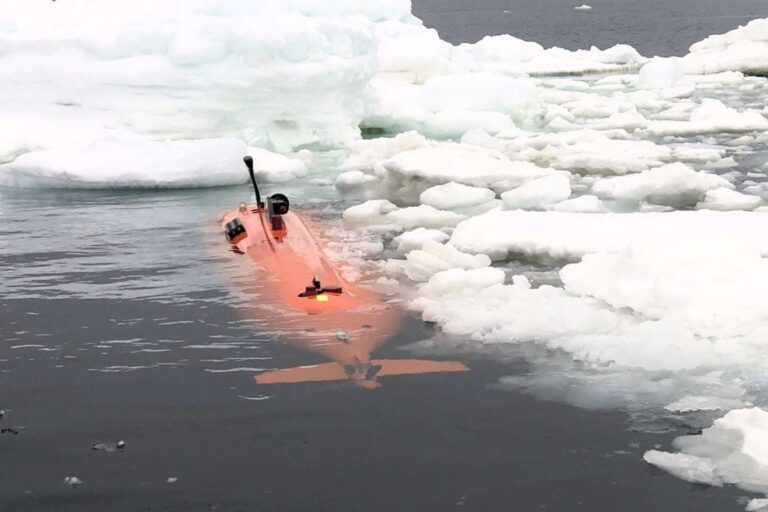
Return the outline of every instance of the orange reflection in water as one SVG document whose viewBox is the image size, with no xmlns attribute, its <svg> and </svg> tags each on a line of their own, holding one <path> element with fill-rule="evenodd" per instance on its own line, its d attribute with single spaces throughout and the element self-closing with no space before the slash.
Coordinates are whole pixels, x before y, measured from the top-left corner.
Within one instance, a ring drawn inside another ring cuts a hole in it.
<svg viewBox="0 0 768 512">
<path fill-rule="evenodd" d="M 239 209 L 228 213 L 222 220 L 222 227 L 233 226 L 232 221 L 239 221 L 245 232 L 238 228 L 231 242 L 237 252 L 248 256 L 254 264 L 254 274 L 239 285 L 261 299 L 247 308 L 248 316 L 262 320 L 265 328 L 279 333 L 281 339 L 301 348 L 320 354 L 333 362 L 271 371 L 254 377 L 259 384 L 273 384 L 349 380 L 361 388 L 371 389 L 379 387 L 379 377 L 440 372 L 461 372 L 469 370 L 463 363 L 452 361 L 437 361 L 410 359 L 398 360 L 371 360 L 372 353 L 401 329 L 404 315 L 398 307 L 370 289 L 344 280 L 300 216 L 290 211 L 275 222 L 262 207 L 240 205 Z"/>
</svg>

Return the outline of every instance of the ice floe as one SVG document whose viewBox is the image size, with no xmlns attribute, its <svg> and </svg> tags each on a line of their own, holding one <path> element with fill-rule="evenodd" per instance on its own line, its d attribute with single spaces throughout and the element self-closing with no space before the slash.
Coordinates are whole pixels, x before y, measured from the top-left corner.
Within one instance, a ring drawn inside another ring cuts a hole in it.
<svg viewBox="0 0 768 512">
<path fill-rule="evenodd" d="M 768 437 L 768 412 L 759 408 L 731 410 L 699 435 L 678 437 L 673 444 L 679 453 L 672 453 L 655 450 L 651 450 L 645 453 L 644 457 L 647 462 L 663 469 L 678 477 L 692 482 L 718 486 L 731 484 L 748 491 L 768 493 L 768 449 L 765 444 Z"/>
<path fill-rule="evenodd" d="M 768 19 L 752 20 L 747 24 L 725 34 L 713 35 L 691 46 L 689 54 L 685 56 L 683 60 L 686 72 L 692 74 L 716 73 L 726 71 L 737 71 L 764 76 L 768 75 Z"/>
<path fill-rule="evenodd" d="M 242 171 L 242 157 L 246 152 L 246 145 L 238 139 L 216 139 L 189 141 L 185 140 L 161 142 L 145 141 L 124 141 L 112 139 L 101 139 L 79 147 L 31 151 L 18 156 L 14 161 L 0 165 L 0 184 L 10 186 L 72 187 L 86 188 L 115 187 L 211 186 L 244 183 L 248 176 Z M 268 152 L 263 149 L 257 157 L 257 162 L 266 162 L 268 166 L 260 167 L 260 175 L 265 168 L 270 173 L 280 174 L 286 169 L 274 165 L 283 166 L 283 158 L 279 155 L 264 159 Z"/>
<path fill-rule="evenodd" d="M 597 252 L 613 252 L 625 249 L 635 243 L 646 241 L 679 241 L 718 235 L 752 241 L 760 247 L 763 254 L 768 254 L 768 236 L 763 234 L 768 226 L 768 216 L 761 213 L 736 212 L 680 211 L 664 213 L 637 213 L 596 215 L 556 212 L 493 211 L 468 219 L 457 226 L 450 240 L 461 251 L 488 254 L 498 258 L 505 258 L 510 253 L 545 259 L 578 260 L 585 254 Z"/>
<path fill-rule="evenodd" d="M 599 180 L 592 187 L 592 192 L 602 199 L 611 199 L 624 204 L 624 209 L 639 209 L 640 202 L 646 201 L 654 204 L 679 208 L 694 206 L 705 198 L 707 193 L 716 189 L 730 189 L 734 187 L 724 178 L 703 172 L 697 172 L 682 163 L 675 163 L 656 168 L 636 174 Z M 759 204 L 761 198 L 756 198 Z"/>
</svg>

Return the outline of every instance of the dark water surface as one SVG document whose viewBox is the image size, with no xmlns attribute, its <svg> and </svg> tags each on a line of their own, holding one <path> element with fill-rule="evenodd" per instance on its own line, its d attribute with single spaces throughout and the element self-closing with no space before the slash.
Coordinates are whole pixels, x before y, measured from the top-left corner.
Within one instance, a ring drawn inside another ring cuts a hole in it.
<svg viewBox="0 0 768 512">
<path fill-rule="evenodd" d="M 557 46 L 569 49 L 587 49 L 594 45 L 603 49 L 618 44 L 630 44 L 645 56 L 669 56 L 686 54 L 690 45 L 710 35 L 727 32 L 756 18 L 768 17 L 768 0 L 489 0 L 413 0 L 413 12 L 430 27 L 437 29 L 443 39 L 453 43 L 475 42 L 487 35 L 510 34 L 521 39 L 540 43 L 546 47 Z M 588 11 L 576 11 L 573 7 L 586 3 L 594 8 Z"/>
</svg>

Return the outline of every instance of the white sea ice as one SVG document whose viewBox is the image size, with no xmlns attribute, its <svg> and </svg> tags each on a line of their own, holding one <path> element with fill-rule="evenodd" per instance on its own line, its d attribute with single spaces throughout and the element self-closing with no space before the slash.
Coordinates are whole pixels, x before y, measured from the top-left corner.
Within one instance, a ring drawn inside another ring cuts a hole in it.
<svg viewBox="0 0 768 512">
<path fill-rule="evenodd" d="M 670 88 L 678 84 L 684 79 L 685 73 L 682 63 L 679 58 L 656 58 L 645 64 L 640 70 L 637 87 L 647 89 L 661 89 Z"/>
<path fill-rule="evenodd" d="M 744 194 L 733 190 L 729 187 L 725 188 L 716 188 L 708 191 L 701 202 L 697 205 L 697 209 L 704 210 L 717 210 L 721 211 L 742 210 L 753 210 L 762 204 L 762 199 L 758 196 Z"/>
<path fill-rule="evenodd" d="M 656 144 L 652 141 L 615 139 L 595 130 L 577 130 L 557 134 L 545 133 L 530 137 L 520 138 L 520 149 L 526 157 L 540 165 L 588 174 L 612 175 L 638 172 L 660 166 L 673 157 L 674 153 L 670 147 Z"/>
<path fill-rule="evenodd" d="M 741 112 L 728 107 L 718 100 L 709 98 L 704 98 L 698 107 L 693 110 L 688 121 L 652 121 L 648 126 L 647 131 L 655 136 L 666 135 L 683 135 L 721 133 L 739 133 L 768 130 L 768 120 L 758 112 L 752 111 Z"/>
<path fill-rule="evenodd" d="M 762 510 L 768 509 L 768 499 L 762 498 L 757 498 L 755 499 L 751 499 L 747 504 L 745 508 L 746 512 L 756 512 Z"/>
<path fill-rule="evenodd" d="M 509 35 L 485 36 L 477 43 L 460 45 L 455 49 L 453 60 L 459 65 L 473 71 L 483 71 L 516 75 L 527 73 L 531 75 L 568 75 L 636 69 L 646 61 L 635 49 L 627 45 L 617 45 L 605 50 L 593 47 L 588 50 L 571 51 L 556 47 L 545 49 L 537 43 L 524 41 Z"/>
<path fill-rule="evenodd" d="M 260 148 L 252 147 L 247 150 L 249 155 L 253 157 L 255 175 L 261 180 L 269 182 L 285 182 L 297 178 L 304 177 L 307 173 L 306 165 L 303 160 L 296 158 L 291 158 Z"/>
<path fill-rule="evenodd" d="M 471 287 L 463 291 L 454 286 L 447 296 L 425 286 L 413 304 L 425 320 L 436 322 L 445 333 L 485 343 L 536 343 L 568 353 L 575 359 L 591 365 L 624 367 L 653 371 L 713 370 L 723 368 L 744 368 L 765 357 L 764 339 L 768 317 L 768 264 L 759 249 L 732 235 L 704 230 L 697 239 L 682 238 L 678 235 L 664 240 L 637 242 L 623 249 L 586 255 L 581 262 L 566 266 L 559 273 L 564 287 L 546 286 L 533 287 L 518 281 L 508 284 L 495 283 L 481 291 Z M 669 357 L 669 353 L 686 354 L 685 358 Z M 468 267 L 466 281 L 471 281 L 472 267 Z M 429 265 L 426 270 L 439 270 L 438 265 Z M 417 279 L 424 279 L 429 273 L 420 272 Z M 609 215 L 583 215 L 598 219 Z M 429 279 L 440 279 L 439 272 Z M 597 233 L 607 237 L 613 233 Z"/>
<path fill-rule="evenodd" d="M 65 104 L 78 111 L 111 110 L 119 124 L 136 132 L 174 138 L 232 136 L 242 137 L 248 144 L 284 150 L 307 144 L 333 144 L 358 138 L 358 125 L 364 110 L 364 90 L 377 65 L 375 22 L 383 15 L 412 24 L 419 24 L 408 12 L 408 2 L 368 2 L 357 5 L 347 2 L 317 2 L 309 8 L 303 0 L 253 3 L 239 0 L 180 2 L 74 0 L 65 2 L 23 3 L 3 0 L 4 23 L 0 30 L 0 73 L 5 101 L 33 104 Z"/>
<path fill-rule="evenodd" d="M 768 215 L 749 212 L 679 211 L 664 213 L 636 213 L 595 215 L 563 212 L 493 211 L 462 221 L 453 232 L 451 241 L 460 251 L 487 254 L 496 259 L 504 258 L 508 253 L 519 254 L 542 260 L 578 260 L 585 254 L 599 252 L 616 252 L 645 241 L 664 242 L 678 242 L 712 236 L 730 237 L 752 241 L 759 247 L 761 253 L 768 255 Z"/>
<path fill-rule="evenodd" d="M 441 244 L 435 241 L 425 241 L 421 249 L 410 251 L 406 256 L 406 260 L 403 266 L 404 271 L 408 278 L 414 281 L 428 281 L 431 276 L 439 272 L 454 269 L 473 269 L 489 267 L 492 261 L 485 255 L 473 255 L 460 252 L 450 244 Z"/>
<path fill-rule="evenodd" d="M 542 177 L 524 184 L 512 190 L 502 193 L 501 196 L 505 209 L 509 210 L 518 209 L 542 209 L 568 199 L 572 192 L 569 177 L 566 172 L 549 176 Z"/>
<path fill-rule="evenodd" d="M 343 212 L 343 219 L 345 224 L 349 227 L 355 227 L 375 225 L 386 225 L 391 223 L 386 216 L 399 208 L 388 200 L 369 200 L 364 203 L 350 207 Z"/>
<path fill-rule="evenodd" d="M 575 198 L 566 200 L 553 205 L 551 209 L 556 211 L 578 213 L 603 213 L 607 211 L 607 209 L 599 198 L 593 195 L 584 195 Z"/>
<path fill-rule="evenodd" d="M 491 190 L 486 188 L 472 187 L 453 182 L 450 182 L 445 184 L 432 187 L 424 191 L 420 196 L 421 203 L 438 209 L 447 210 L 455 210 L 480 205 L 492 201 L 497 195 Z"/>
<path fill-rule="evenodd" d="M 342 164 L 342 168 L 348 170 L 357 170 L 372 174 L 378 166 L 385 160 L 403 152 L 429 147 L 430 143 L 426 138 L 415 131 L 409 131 L 397 135 L 391 138 L 387 137 L 357 141 L 349 145 L 350 153 Z"/>
<path fill-rule="evenodd" d="M 586 4 L 581 4 L 583 5 L 576 6 L 575 5 L 574 10 L 578 10 L 585 11 L 592 10 L 592 8 L 591 6 Z"/>
<path fill-rule="evenodd" d="M 514 128 L 514 121 L 527 119 L 535 115 L 540 106 L 534 85 L 526 78 L 518 78 L 496 73 L 476 72 L 439 75 L 427 78 L 425 82 L 414 84 L 398 76 L 379 75 L 371 81 L 371 99 L 363 125 L 395 131 L 417 130 L 430 136 L 442 138 L 457 138 L 470 129 L 480 128 L 493 133 Z"/>
<path fill-rule="evenodd" d="M 688 395 L 672 403 L 668 404 L 664 407 L 667 411 L 685 413 L 699 411 L 710 411 L 719 410 L 726 411 L 743 407 L 744 403 L 738 399 L 713 396 L 694 396 Z"/>
<path fill-rule="evenodd" d="M 712 190 L 720 188 L 732 188 L 731 183 L 721 177 L 703 172 L 697 172 L 682 163 L 670 164 L 632 175 L 603 179 L 598 180 L 592 187 L 592 192 L 602 199 L 612 199 L 624 205 L 624 209 L 639 209 L 639 203 L 645 201 L 658 205 L 680 208 L 694 206 L 700 201 L 704 199 L 706 193 Z"/>
<path fill-rule="evenodd" d="M 486 266 L 478 269 L 471 270 L 456 268 L 437 273 L 420 289 L 421 296 L 433 296 L 461 294 L 471 291 L 480 292 L 494 285 L 502 285 L 505 280 L 505 273 L 500 269 Z"/>
<path fill-rule="evenodd" d="M 336 187 L 340 189 L 360 187 L 378 181 L 376 177 L 369 175 L 357 170 L 353 170 L 342 173 L 338 175 L 334 183 Z"/>
<path fill-rule="evenodd" d="M 394 238 L 393 241 L 399 254 L 405 254 L 411 251 L 422 248 L 427 241 L 433 241 L 439 243 L 443 243 L 448 241 L 450 236 L 443 231 L 435 229 L 418 228 L 408 231 Z"/>
<path fill-rule="evenodd" d="M 471 186 L 489 188 L 497 192 L 509 190 L 537 178 L 555 173 L 553 169 L 539 167 L 529 162 L 511 160 L 502 153 L 467 144 L 441 143 L 430 147 L 403 152 L 385 161 L 381 165 L 386 171 L 404 178 L 412 179 L 416 178 L 437 184 L 455 182 Z"/>
<path fill-rule="evenodd" d="M 33 151 L 23 154 L 10 163 L 0 165 L 0 185 L 30 187 L 68 187 L 91 188 L 116 187 L 220 186 L 244 183 L 248 179 L 241 160 L 247 151 L 245 144 L 238 139 L 212 139 L 169 141 L 165 142 L 141 141 L 127 141 L 104 139 L 98 140 L 81 147 Z M 278 155 L 270 155 L 266 151 L 257 153 L 254 159 L 265 164 L 260 170 L 262 175 L 272 173 L 279 176 L 286 170 L 279 167 L 287 163 L 290 167 L 295 164 Z M 304 169 L 299 161 L 294 170 Z"/>
<path fill-rule="evenodd" d="M 566 266 L 559 273 L 566 289 L 575 295 L 594 298 L 617 310 L 628 309 L 648 319 L 663 320 L 683 326 L 697 336 L 712 339 L 730 339 L 749 335 L 761 330 L 764 322 L 768 319 L 768 290 L 763 288 L 768 282 L 768 262 L 757 247 L 749 242 L 750 238 L 738 239 L 726 234 L 715 236 L 708 234 L 701 239 L 673 240 L 636 244 L 623 251 L 608 253 L 603 252 L 584 255 L 580 263 Z"/>
<path fill-rule="evenodd" d="M 691 46 L 689 54 L 685 56 L 683 60 L 686 72 L 690 74 L 699 74 L 716 73 L 726 71 L 737 71 L 764 76 L 768 75 L 768 19 L 758 19 L 725 34 L 711 36 Z"/>
<path fill-rule="evenodd" d="M 466 216 L 451 211 L 439 210 L 427 205 L 419 205 L 421 206 L 410 207 L 399 209 L 388 213 L 386 217 L 389 223 L 408 229 L 417 227 L 434 228 L 453 227 L 466 218 Z"/>
<path fill-rule="evenodd" d="M 644 458 L 648 463 L 655 465 L 686 481 L 718 486 L 731 483 L 744 490 L 755 492 L 768 492 L 768 412 L 759 408 L 733 410 L 717 420 L 700 435 L 678 437 L 673 444 L 680 453 L 671 453 L 652 450 L 645 453 Z"/>
</svg>

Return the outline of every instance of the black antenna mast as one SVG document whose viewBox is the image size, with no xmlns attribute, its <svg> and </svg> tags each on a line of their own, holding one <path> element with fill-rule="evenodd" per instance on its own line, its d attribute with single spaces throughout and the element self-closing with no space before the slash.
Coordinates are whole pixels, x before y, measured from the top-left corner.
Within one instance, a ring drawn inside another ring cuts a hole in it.
<svg viewBox="0 0 768 512">
<path fill-rule="evenodd" d="M 255 177 L 254 171 L 253 160 L 251 156 L 245 156 L 243 160 L 248 169 L 253 186 L 255 191 L 258 208 L 262 208 L 265 204 L 262 202 L 258 186 Z"/>
</svg>

